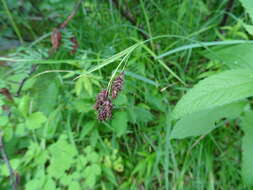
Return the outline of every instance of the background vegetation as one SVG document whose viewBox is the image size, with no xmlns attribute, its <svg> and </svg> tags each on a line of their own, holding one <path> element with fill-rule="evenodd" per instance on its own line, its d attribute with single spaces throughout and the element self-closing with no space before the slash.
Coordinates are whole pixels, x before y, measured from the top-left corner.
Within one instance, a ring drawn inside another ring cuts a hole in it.
<svg viewBox="0 0 253 190">
<path fill-rule="evenodd" d="M 184 120 L 184 125 L 190 125 L 179 132 L 172 132 L 173 126 L 180 125 L 173 120 L 172 111 L 176 104 L 187 91 L 204 78 L 221 73 L 225 70 L 243 65 L 244 69 L 239 71 L 251 74 L 253 55 L 253 46 L 251 40 L 253 31 L 249 14 L 253 17 L 253 5 L 250 1 L 216 0 L 87 0 L 80 1 L 66 0 L 23 1 L 8 0 L 1 0 L 0 7 L 0 106 L 0 144 L 2 159 L 0 163 L 0 189 L 50 190 L 115 189 L 146 190 L 151 189 L 182 190 L 226 190 L 231 189 L 242 190 L 251 189 L 252 177 L 250 159 L 246 160 L 244 167 L 247 171 L 241 172 L 242 150 L 241 145 L 244 132 L 238 126 L 250 126 L 252 113 L 247 111 L 243 119 L 236 117 L 246 110 L 250 110 L 252 100 L 249 97 L 247 102 L 239 102 L 240 106 L 223 108 L 214 111 L 223 113 L 217 117 L 208 113 L 208 118 L 216 118 L 211 123 L 211 128 L 207 128 L 206 120 L 193 116 L 188 120 Z M 107 87 L 122 70 L 125 74 L 123 89 L 115 100 L 111 120 L 99 121 L 94 107 L 97 94 Z M 251 147 L 252 129 L 249 127 L 247 146 Z M 199 136 L 180 140 L 172 139 L 171 134 L 176 138 L 191 136 Z M 198 94 L 209 88 L 208 84 L 202 91 L 197 93 L 193 102 L 198 102 Z M 195 132 L 191 126 L 201 126 Z M 231 90 L 231 94 L 236 91 L 240 92 L 240 88 Z M 183 109 L 193 108 L 190 103 Z M 205 103 L 214 104 L 206 98 Z M 237 99 L 247 98 L 250 94 Z M 253 154 L 247 152 L 249 158 Z"/>
</svg>

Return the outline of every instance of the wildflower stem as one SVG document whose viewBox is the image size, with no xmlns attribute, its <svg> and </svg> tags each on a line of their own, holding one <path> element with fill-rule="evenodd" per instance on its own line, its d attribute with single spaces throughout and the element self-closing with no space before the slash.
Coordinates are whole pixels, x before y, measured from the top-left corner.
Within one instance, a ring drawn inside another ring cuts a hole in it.
<svg viewBox="0 0 253 190">
<path fill-rule="evenodd" d="M 16 186 L 17 186 L 16 181 L 15 172 L 14 174 L 13 168 L 12 168 L 6 152 L 4 148 L 3 140 L 2 137 L 3 133 L 4 132 L 0 131 L 0 149 L 1 155 L 9 171 L 10 177 L 10 182 L 12 186 L 12 190 L 16 190 L 17 189 Z"/>
</svg>

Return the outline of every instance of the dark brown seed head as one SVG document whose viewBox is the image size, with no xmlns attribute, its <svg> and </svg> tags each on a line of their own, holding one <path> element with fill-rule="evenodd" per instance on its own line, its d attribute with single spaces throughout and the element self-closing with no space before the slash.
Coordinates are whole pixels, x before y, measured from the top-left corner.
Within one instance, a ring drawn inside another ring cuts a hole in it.
<svg viewBox="0 0 253 190">
<path fill-rule="evenodd" d="M 71 54 L 75 54 L 79 46 L 76 38 L 77 37 L 73 37 L 70 39 L 73 45 L 72 46 Z"/>
<path fill-rule="evenodd" d="M 113 106 L 110 100 L 108 98 L 108 100 L 104 102 L 102 106 L 100 108 L 98 112 L 98 120 L 103 121 L 104 121 L 111 118 L 112 114 L 112 110 Z"/>
<path fill-rule="evenodd" d="M 94 107 L 94 109 L 98 111 L 99 109 L 103 104 L 107 99 L 108 101 L 108 91 L 104 89 L 105 90 L 103 90 L 98 94 L 96 99 L 96 103 Z"/>
<path fill-rule="evenodd" d="M 53 49 L 57 49 L 59 48 L 61 44 L 61 40 L 62 38 L 61 33 L 59 29 L 55 28 L 52 33 L 51 36 L 51 41 L 53 48 Z"/>
<path fill-rule="evenodd" d="M 112 98 L 115 99 L 118 95 L 118 94 L 122 89 L 124 81 L 124 74 L 123 72 L 113 81 L 112 88 Z"/>
<path fill-rule="evenodd" d="M 109 95 L 107 90 L 102 90 L 98 95 L 96 101 L 96 103 L 94 107 L 98 114 L 98 120 L 103 121 L 104 121 L 111 118 L 112 114 L 112 110 L 113 106 L 111 102 L 111 100 L 110 100 L 108 95 Z"/>
</svg>

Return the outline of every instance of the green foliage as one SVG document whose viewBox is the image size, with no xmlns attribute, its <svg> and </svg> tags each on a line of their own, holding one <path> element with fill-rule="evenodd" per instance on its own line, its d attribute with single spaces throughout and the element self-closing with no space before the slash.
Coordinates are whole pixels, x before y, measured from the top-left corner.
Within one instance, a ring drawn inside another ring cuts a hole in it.
<svg viewBox="0 0 253 190">
<path fill-rule="evenodd" d="M 251 169 L 252 161 L 252 132 L 251 128 L 253 84 L 252 49 L 252 23 L 242 7 L 252 17 L 250 1 L 234 1 L 233 12 L 226 11 L 227 1 L 186 0 L 176 1 L 157 1 L 151 0 L 131 1 L 119 0 L 120 11 L 113 1 L 101 1 L 85 0 L 65 28 L 61 30 L 62 38 L 59 49 L 51 50 L 50 31 L 62 24 L 71 13 L 76 2 L 71 0 L 61 1 L 57 0 L 31 1 L 2 0 L 0 4 L 1 41 L 0 54 L 0 89 L 8 89 L 12 98 L 0 91 L 0 130 L 3 134 L 4 145 L 14 172 L 20 180 L 19 189 L 30 190 L 79 190 L 86 189 L 119 190 L 152 189 L 179 190 L 231 189 L 244 190 L 251 189 L 252 175 Z M 103 89 L 109 89 L 113 80 L 123 70 L 125 74 L 123 89 L 113 101 L 112 120 L 98 121 L 94 106 L 97 94 Z M 9 179 L 10 175 L 5 163 L 0 158 L 0 189 L 10 189 Z M 121 10 L 126 10 L 133 20 L 129 22 Z M 225 25 L 220 27 L 225 11 L 228 16 Z M 19 93 L 19 88 L 24 79 L 24 85 Z M 78 48 L 72 52 L 74 45 Z M 199 139 L 194 138 L 200 135 Z"/>
</svg>

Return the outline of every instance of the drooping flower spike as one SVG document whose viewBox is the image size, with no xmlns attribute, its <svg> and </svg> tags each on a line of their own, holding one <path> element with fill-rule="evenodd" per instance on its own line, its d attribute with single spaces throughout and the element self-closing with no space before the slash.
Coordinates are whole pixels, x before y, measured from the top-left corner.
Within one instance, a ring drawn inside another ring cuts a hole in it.
<svg viewBox="0 0 253 190">
<path fill-rule="evenodd" d="M 124 81 L 124 72 L 119 73 L 121 74 L 113 81 L 111 92 L 112 90 L 112 99 L 115 99 L 118 95 L 119 93 L 122 89 Z"/>
<path fill-rule="evenodd" d="M 115 99 L 118 95 L 119 93 L 122 89 L 124 81 L 124 73 L 122 72 L 112 83 L 111 90 L 111 94 L 109 94 L 108 90 L 103 89 L 97 96 L 96 101 L 94 108 L 97 112 L 97 116 L 98 120 L 103 121 L 110 119 L 112 117 L 112 113 L 113 105 L 111 101 L 111 99 Z"/>
<path fill-rule="evenodd" d="M 109 94 L 107 90 L 102 90 L 97 96 L 96 103 L 94 107 L 94 108 L 98 113 L 98 120 L 103 121 L 108 119 L 111 118 L 112 114 L 112 106 L 113 108 L 111 101 L 108 96 Z"/>
</svg>

